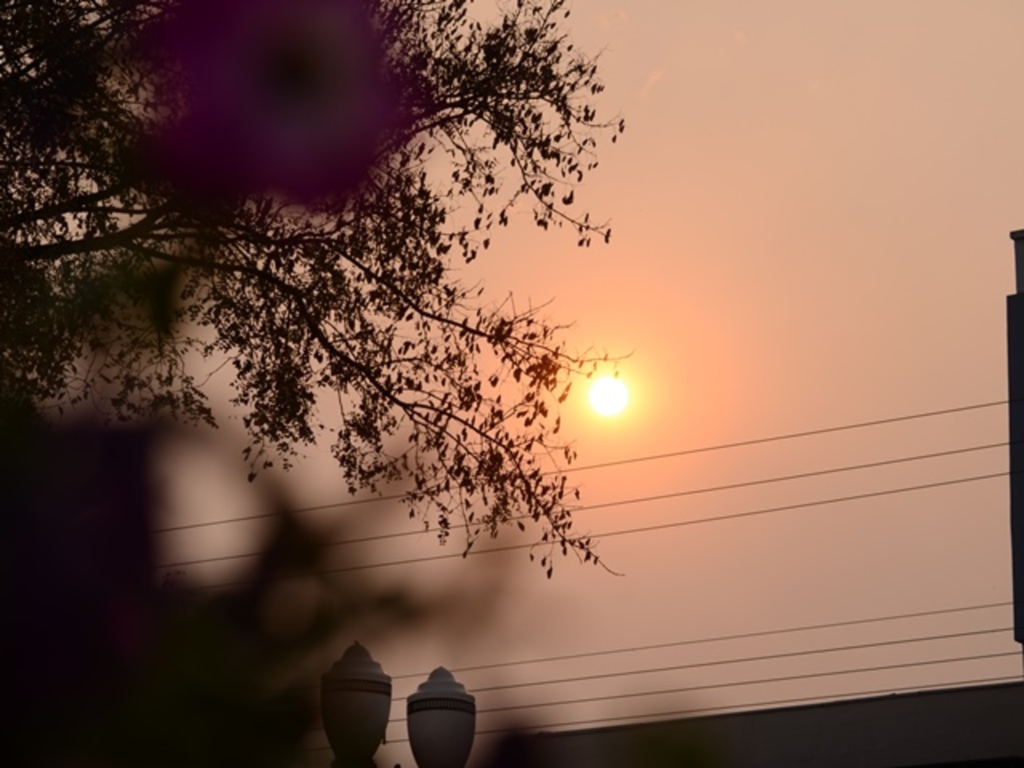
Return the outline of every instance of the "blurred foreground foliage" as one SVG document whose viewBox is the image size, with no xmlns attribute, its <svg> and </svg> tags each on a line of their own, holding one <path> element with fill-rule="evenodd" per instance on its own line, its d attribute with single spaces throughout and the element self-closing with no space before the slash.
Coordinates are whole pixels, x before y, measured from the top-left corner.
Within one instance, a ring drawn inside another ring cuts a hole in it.
<svg viewBox="0 0 1024 768">
<path fill-rule="evenodd" d="M 379 594 L 311 576 L 304 585 L 317 593 L 304 620 L 280 625 L 274 613 L 275 588 L 297 573 L 315 572 L 324 551 L 320 540 L 281 506 L 265 550 L 244 584 L 212 593 L 157 580 L 151 529 L 159 495 L 151 483 L 151 456 L 162 431 L 154 426 L 111 429 L 83 423 L 57 430 L 39 428 L 29 414 L 6 412 L 0 448 L 0 500 L 3 510 L 0 557 L 3 574 L 0 607 L 5 619 L 2 675 L 11 705 L 5 717 L 4 764 L 18 766 L 290 766 L 304 763 L 303 741 L 314 720 L 315 702 L 307 682 L 294 674 L 304 660 L 368 614 L 399 627 L 423 612 L 397 593 Z"/>
</svg>

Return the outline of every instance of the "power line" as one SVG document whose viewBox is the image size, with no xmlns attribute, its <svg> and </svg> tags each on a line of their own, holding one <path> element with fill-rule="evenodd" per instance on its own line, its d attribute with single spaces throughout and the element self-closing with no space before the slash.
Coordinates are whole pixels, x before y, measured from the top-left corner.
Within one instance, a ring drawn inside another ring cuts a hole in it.
<svg viewBox="0 0 1024 768">
<path fill-rule="evenodd" d="M 545 733 L 544 729 L 612 723 L 624 724 L 628 721 L 658 722 L 665 718 L 689 718 L 694 716 L 737 711 L 751 712 L 772 707 L 805 703 L 838 703 L 862 697 L 908 694 L 938 689 L 952 689 L 977 685 L 990 685 L 1020 681 L 1020 675 L 1005 675 L 989 677 L 960 679 L 946 682 L 851 691 L 840 694 L 826 694 L 747 702 L 739 704 L 713 706 L 661 712 L 566 721 L 539 725 L 530 729 L 535 732 Z M 475 736 L 480 736 L 511 733 L 508 728 L 493 728 L 475 731 Z M 320 752 L 330 750 L 329 746 L 307 748 L 307 752 Z M 408 737 L 388 740 L 388 744 L 408 743 Z"/>
<path fill-rule="evenodd" d="M 615 536 L 680 527 L 707 522 L 737 519 L 805 508 L 893 495 L 1009 476 L 1009 471 L 1000 472 L 898 488 L 832 498 L 823 500 L 799 503 L 697 519 L 635 528 L 596 534 L 600 538 L 609 538 Z M 628 500 L 628 502 L 614 502 L 588 507 L 590 509 L 612 507 L 627 503 L 636 503 L 661 500 L 673 495 L 664 495 Z"/>
<path fill-rule="evenodd" d="M 612 649 L 518 660 L 481 665 L 455 667 L 450 671 L 461 673 L 553 662 L 592 658 L 625 653 L 643 652 L 684 646 L 768 637 L 801 632 L 840 628 L 900 620 L 923 618 L 962 612 L 1006 607 L 1013 604 L 1010 600 L 979 605 L 911 612 L 790 627 L 746 632 Z M 393 680 L 426 677 L 428 671 L 391 676 Z"/>
<path fill-rule="evenodd" d="M 944 658 L 807 673 L 688 686 L 665 689 L 612 694 L 579 698 L 484 708 L 477 709 L 478 715 L 533 708 L 584 704 L 654 696 L 696 692 L 712 690 L 799 681 L 831 677 L 879 672 L 1010 657 L 1019 658 L 1020 650 L 993 653 L 951 657 Z M 406 718 L 389 719 L 389 723 L 405 722 Z"/>
<path fill-rule="evenodd" d="M 674 492 L 665 496 L 673 498 L 754 487 L 764 485 L 876 468 L 988 450 L 1008 446 L 1009 442 L 1004 441 L 903 457 L 793 474 Z M 328 547 L 350 545 L 421 535 L 428 532 L 422 528 L 414 530 L 389 533 L 323 542 Z M 260 552 L 227 555 L 162 564 L 157 568 L 173 568 L 258 557 Z M 575 508 L 574 512 L 585 511 L 602 508 L 600 504 Z M 528 514 L 511 517 L 510 522 L 529 518 Z M 455 528 L 467 528 L 464 523 Z M 650 497 L 656 499 L 663 497 Z"/>
<path fill-rule="evenodd" d="M 569 467 L 561 471 L 562 474 L 577 471 L 585 471 L 595 469 L 710 452 L 734 448 L 751 446 L 780 441 L 890 424 L 912 420 L 988 408 L 1008 404 L 1009 400 L 1000 400 L 971 405 L 848 424 L 733 442 L 713 445 L 699 448 L 683 450 L 575 467 Z"/>
<path fill-rule="evenodd" d="M 752 708 L 764 708 L 797 703 L 842 701 L 857 697 L 905 693 L 928 690 L 953 688 L 970 685 L 989 684 L 1020 681 L 1020 675 L 1005 675 L 985 678 L 975 678 L 939 683 L 880 689 L 850 691 L 837 695 L 806 696 L 755 702 L 733 705 L 727 705 L 634 715 L 571 721 L 545 724 L 538 728 L 558 728 L 572 726 L 633 720 L 642 720 L 648 718 L 686 717 L 698 714 L 735 710 L 752 711 Z M 506 730 L 498 728 L 482 731 L 478 731 L 476 735 L 483 735 L 491 733 L 502 733 Z M 395 742 L 408 741 L 408 739 L 395 740 Z"/>
<path fill-rule="evenodd" d="M 989 408 L 1007 404 L 1009 400 L 1000 400 L 944 409 L 802 431 L 688 449 L 567 468 L 551 474 L 562 474 L 659 460 L 669 458 L 713 452 L 727 449 L 764 444 L 786 440 L 896 423 Z M 164 533 L 276 517 L 278 513 L 270 512 L 219 520 L 154 529 L 153 533 Z M 384 496 L 342 501 L 293 509 L 293 512 L 319 511 L 403 499 L 405 494 L 392 494 Z"/>
<path fill-rule="evenodd" d="M 1019 650 L 978 654 L 917 661 L 797 674 L 696 685 L 655 690 L 630 692 L 550 701 L 482 708 L 476 710 L 477 715 L 490 714 L 543 707 L 564 706 L 675 694 L 690 693 L 713 690 L 800 681 L 832 677 L 880 672 L 1002 658 L 1019 657 Z M 389 725 L 407 721 L 407 717 L 389 718 Z"/>
<path fill-rule="evenodd" d="M 1012 631 L 1012 626 L 999 627 L 888 640 L 843 645 L 738 657 L 622 671 L 595 673 L 543 680 L 478 687 L 472 689 L 474 695 L 491 692 L 551 685 L 560 685 L 650 674 L 710 668 L 745 663 L 771 661 L 861 650 L 883 648 L 926 642 L 992 635 Z M 406 696 L 393 697 L 393 703 L 405 700 Z M 1013 651 L 1016 656 L 1020 651 Z"/>
<path fill-rule="evenodd" d="M 555 662 L 570 661 L 629 653 L 640 653 L 655 650 L 768 637 L 803 632 L 823 630 L 932 617 L 957 613 L 1007 607 L 1012 605 L 1012 600 L 966 606 L 909 612 L 788 627 L 687 639 L 569 654 L 547 656 L 477 665 L 470 665 L 450 668 L 453 673 L 465 673 Z M 428 671 L 391 675 L 393 681 L 408 679 L 422 679 L 429 675 Z M 306 687 L 312 689 L 318 686 L 314 684 Z"/>
<path fill-rule="evenodd" d="M 508 683 L 491 686 L 474 688 L 474 693 L 480 693 L 549 685 L 558 685 L 640 675 L 722 666 L 734 664 L 765 661 L 885 647 L 889 647 L 924 642 L 990 635 L 1013 630 L 1012 625 L 996 628 L 949 633 L 920 637 L 862 643 L 743 657 L 722 659 L 617 672 L 605 672 L 520 683 Z"/>
<path fill-rule="evenodd" d="M 1005 471 L 885 490 L 759 509 L 661 524 L 609 531 L 593 534 L 593 538 L 602 539 L 708 523 L 748 518 L 781 512 L 883 497 L 1004 477 L 1010 475 Z M 429 562 L 534 548 L 541 546 L 536 543 L 526 543 L 441 555 L 434 555 L 327 569 L 321 569 L 299 574 L 287 574 L 280 578 L 291 578 L 315 575 L 328 575 Z M 615 507 L 666 499 L 687 495 L 688 491 L 679 493 L 629 499 L 581 508 L 577 510 Z M 202 585 L 195 588 L 204 590 L 234 587 L 252 583 L 251 579 Z M 556 541 L 551 547 L 559 546 Z"/>
<path fill-rule="evenodd" d="M 154 534 L 175 532 L 257 520 L 275 518 L 280 516 L 280 512 L 267 512 L 199 523 L 192 523 L 153 529 Z M 306 512 L 376 503 L 404 498 L 404 494 L 394 494 L 392 495 L 382 496 L 351 500 L 315 506 L 297 508 L 289 511 L 297 513 Z"/>
</svg>

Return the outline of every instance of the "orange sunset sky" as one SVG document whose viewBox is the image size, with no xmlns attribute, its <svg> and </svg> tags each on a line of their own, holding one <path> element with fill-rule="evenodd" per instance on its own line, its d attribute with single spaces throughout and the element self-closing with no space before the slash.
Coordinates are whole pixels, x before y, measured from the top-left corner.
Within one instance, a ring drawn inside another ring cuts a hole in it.
<svg viewBox="0 0 1024 768">
<path fill-rule="evenodd" d="M 583 50 L 600 54 L 606 90 L 598 104 L 607 118 L 625 117 L 628 129 L 617 144 L 600 146 L 600 166 L 576 193 L 576 205 L 612 222 L 612 242 L 579 250 L 571 231 L 539 232 L 525 209 L 464 276 L 484 281 L 491 301 L 548 302 L 547 316 L 565 324 L 571 347 L 627 355 L 618 368 L 632 395 L 628 408 L 614 419 L 594 415 L 580 386 L 566 404 L 564 420 L 584 466 L 1005 400 L 1005 295 L 1014 290 L 1012 230 L 1024 227 L 1024 5 L 1016 0 L 776 0 L 576 0 L 566 28 Z M 488 614 L 364 639 L 403 697 L 436 665 L 461 668 L 956 608 L 971 610 L 842 627 L 456 673 L 484 709 L 526 704 L 530 708 L 479 714 L 481 732 L 513 719 L 544 727 L 573 722 L 602 725 L 644 715 L 1020 676 L 1020 654 L 1011 637 L 1007 479 L 999 476 L 913 491 L 908 488 L 1007 471 L 1005 404 L 863 428 L 579 471 L 583 506 L 630 502 L 576 513 L 578 527 L 600 535 L 599 553 L 619 575 L 561 559 L 551 582 L 523 553 L 436 560 L 366 570 L 360 578 L 433 595 L 469 585 L 487 591 Z M 181 458 L 175 498 L 212 520 L 242 515 L 255 491 L 227 458 Z M 252 551 L 256 528 L 240 524 L 165 535 L 169 560 Z M 336 503 L 344 496 L 325 451 L 311 454 L 288 479 L 295 504 L 309 506 Z M 457 554 L 427 534 L 339 551 L 340 563 L 369 563 Z M 380 503 L 344 511 L 360 534 L 415 529 L 399 510 Z M 898 493 L 632 534 L 625 530 L 886 491 Z M 937 453 L 949 455 L 707 493 L 683 492 Z M 403 722 L 393 722 L 377 764 L 410 764 Z M 856 645 L 871 648 L 708 666 L 703 662 Z M 618 677 L 490 690 L 480 689 L 615 672 Z M 222 578 L 231 562 L 193 568 L 196 577 Z M 650 696 L 611 697 L 684 687 L 698 690 Z M 338 510 L 307 513 L 312 521 L 337 519 Z M 637 670 L 688 665 L 687 669 L 640 675 Z M 788 676 L 802 679 L 746 685 L 739 682 Z"/>
</svg>

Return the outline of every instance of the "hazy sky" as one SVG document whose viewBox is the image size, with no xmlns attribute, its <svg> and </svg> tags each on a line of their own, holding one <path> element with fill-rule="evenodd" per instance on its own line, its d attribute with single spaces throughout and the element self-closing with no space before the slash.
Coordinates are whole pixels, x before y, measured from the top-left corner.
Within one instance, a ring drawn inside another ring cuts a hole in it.
<svg viewBox="0 0 1024 768">
<path fill-rule="evenodd" d="M 619 366 L 634 398 L 624 415 L 608 420 L 590 415 L 581 390 L 568 405 L 565 424 L 585 465 L 1002 400 L 1006 397 L 1004 298 L 1014 287 L 1011 229 L 1024 228 L 1024 5 L 1016 0 L 707 1 L 576 0 L 568 28 L 585 50 L 602 53 L 605 116 L 624 115 L 628 128 L 618 145 L 602 147 L 600 168 L 577 193 L 577 204 L 614 224 L 611 245 L 578 250 L 571 232 L 537 233 L 525 212 L 496 237 L 486 261 L 465 277 L 485 280 L 490 297 L 551 302 L 550 318 L 573 323 L 571 344 L 633 354 Z M 873 617 L 1009 601 L 1008 481 L 999 478 L 604 539 L 598 551 L 621 576 L 562 560 L 552 582 L 520 552 L 501 559 L 485 556 L 377 569 L 371 577 L 389 584 L 478 584 L 494 591 L 494 612 L 475 627 L 455 625 L 378 639 L 369 649 L 392 675 L 606 650 Z M 1005 405 L 887 425 L 581 472 L 585 504 L 599 504 L 1005 442 Z M 578 512 L 578 525 L 597 534 L 1005 472 L 1007 450 L 998 448 L 818 477 Z M 1008 606 L 917 619 L 456 674 L 472 691 L 490 686 L 1009 627 Z M 810 656 L 478 693 L 478 707 L 527 704 L 1011 652 L 1015 647 L 1008 631 Z M 517 712 L 538 725 L 935 684 L 1020 674 L 1020 655 L 663 695 L 587 702 Z M 338 555 L 346 562 L 370 562 L 451 554 L 425 535 Z M 337 502 L 341 487 L 314 454 L 295 489 L 299 504 Z M 228 538 L 178 536 L 174 547 L 201 555 L 250 549 L 240 525 Z M 375 532 L 409 530 L 400 513 L 377 506 L 351 513 Z M 379 765 L 412 764 L 400 742 L 378 752 Z M 479 729 L 500 726 L 500 715 L 480 714 Z M 395 696 L 406 695 L 420 679 L 400 679 Z M 404 738 L 402 723 L 389 727 L 389 739 Z"/>
</svg>

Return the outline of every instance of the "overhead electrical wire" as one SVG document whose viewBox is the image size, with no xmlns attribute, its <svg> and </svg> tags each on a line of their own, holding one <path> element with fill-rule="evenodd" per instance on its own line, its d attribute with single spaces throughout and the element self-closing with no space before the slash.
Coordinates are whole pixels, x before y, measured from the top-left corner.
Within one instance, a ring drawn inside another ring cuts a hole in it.
<svg viewBox="0 0 1024 768">
<path fill-rule="evenodd" d="M 837 702 L 859 697 L 905 693 L 909 694 L 920 691 L 986 684 L 994 684 L 1020 681 L 1020 675 L 1004 675 L 982 678 L 972 678 L 946 682 L 854 691 L 833 695 L 828 694 L 796 697 L 731 705 L 725 705 L 660 712 L 551 723 L 536 726 L 533 730 L 548 728 L 558 728 L 582 725 L 643 720 L 650 718 L 687 717 L 699 714 L 737 710 L 749 711 L 753 708 L 764 708 L 792 704 L 814 702 Z M 477 731 L 475 735 L 484 735 L 492 733 L 505 733 L 508 729 L 497 728 Z M 393 739 L 393 743 L 408 741 L 407 739 Z"/>
<path fill-rule="evenodd" d="M 1004 632 L 1011 628 L 1000 628 L 767 655 L 630 671 L 573 677 L 475 689 L 480 692 L 554 684 L 562 684 L 607 678 L 827 653 Z M 756 632 L 635 647 L 458 668 L 454 671 L 480 670 L 637 651 L 851 625 L 1007 606 L 1009 602 L 940 610 Z M 686 450 L 569 468 L 569 472 L 625 465 L 861 428 L 1005 405 L 1005 400 L 909 415 Z M 826 475 L 1003 447 L 1008 443 L 1002 442 L 874 462 L 658 495 L 628 499 L 580 507 L 573 512 L 607 508 Z M 597 539 L 838 503 L 1004 477 L 1010 473 L 1001 472 L 795 504 L 594 534 Z M 1012 652 L 982 655 L 778 677 L 686 688 L 632 693 L 536 704 L 531 706 L 554 706 L 747 685 L 778 683 L 787 681 L 1001 657 L 1017 654 Z M 602 722 L 612 722 L 793 703 L 800 701 L 835 700 L 837 696 L 814 696 L 694 710 L 548 724 L 540 727 L 555 728 Z M 320 574 L 345 572 L 534 547 L 533 543 L 459 553 L 315 571 Z M 344 507 L 400 499 L 400 494 L 296 509 L 301 512 Z M 275 513 L 160 529 L 158 533 L 273 517 Z M 419 535 L 424 531 L 416 530 L 330 543 L 336 545 Z M 968 680 L 932 686 L 914 686 L 918 690 L 955 685 L 1016 680 L 1017 676 Z M 163 565 L 163 569 L 259 555 L 254 553 Z M 843 693 L 840 697 L 881 694 L 892 690 Z M 483 709 L 480 714 L 525 708 L 521 706 Z M 223 588 L 235 584 L 217 584 L 210 588 Z M 503 732 L 501 728 L 479 734 Z"/>
<path fill-rule="evenodd" d="M 931 489 L 1009 476 L 1009 471 L 998 472 L 915 485 L 813 501 L 792 504 L 696 519 L 606 532 L 594 535 L 600 538 L 609 538 L 615 536 L 646 532 L 686 526 L 706 522 L 737 519 L 799 509 L 826 505 Z M 672 498 L 674 494 L 668 494 L 628 500 L 624 502 L 613 502 L 587 507 L 591 509 L 615 507 L 627 503 L 631 504 Z"/>
<path fill-rule="evenodd" d="M 541 657 L 480 665 L 453 667 L 452 672 L 463 673 L 545 663 L 567 661 L 627 653 L 644 652 L 684 646 L 760 638 L 811 631 L 852 627 L 885 622 L 931 617 L 973 611 L 1007 607 L 1013 605 L 1012 601 L 997 602 L 949 608 L 910 612 L 789 627 L 712 636 L 579 653 Z M 427 671 L 392 676 L 393 680 L 413 678 L 421 679 L 427 676 Z"/>
<path fill-rule="evenodd" d="M 788 682 L 907 669 L 1001 658 L 1020 657 L 1020 650 L 1009 651 L 906 662 L 770 677 L 739 680 L 722 683 L 713 683 L 655 690 L 620 693 L 571 699 L 492 707 L 476 709 L 478 715 L 534 708 L 571 705 L 675 694 Z"/>
<path fill-rule="evenodd" d="M 814 703 L 825 704 L 847 702 L 862 697 L 889 695 L 912 695 L 916 693 L 938 689 L 949 689 L 979 685 L 992 685 L 1020 681 L 1020 675 L 1004 675 L 988 677 L 977 677 L 941 682 L 852 691 L 839 694 L 822 694 L 703 707 L 630 715 L 609 716 L 600 718 L 582 719 L 534 725 L 527 729 L 532 733 L 559 733 L 545 729 L 602 724 L 626 724 L 632 721 L 659 722 L 667 718 L 688 718 L 716 713 L 726 713 L 739 710 L 745 712 L 787 705 Z M 510 734 L 515 731 L 506 726 L 475 731 L 475 736 Z M 331 750 L 330 746 L 306 747 L 306 752 L 321 752 Z M 388 744 L 408 743 L 408 737 L 387 739 Z M 321 727 L 312 732 L 322 731 Z"/>
<path fill-rule="evenodd" d="M 861 674 L 1012 657 L 1019 657 L 1019 649 L 1014 650 L 894 663 L 749 679 L 651 690 L 633 691 L 621 693 L 481 708 L 477 709 L 477 715 L 541 707 L 564 706 L 712 690 L 799 681 L 856 674 Z M 1012 627 L 978 632 L 940 635 L 913 640 L 891 641 L 875 644 L 864 644 L 834 649 L 845 650 L 935 639 L 946 639 L 1002 631 L 1009 631 Z M 688 669 L 712 666 L 715 662 L 676 667 L 623 673 L 610 676 L 624 676 L 668 669 Z M 488 688 L 472 688 L 474 695 L 518 686 L 514 685 Z M 803 656 L 807 652 L 759 657 L 754 660 L 774 659 L 791 656 Z M 408 697 L 392 698 L 392 704 L 400 703 Z M 392 718 L 389 723 L 405 722 L 406 718 Z M 720 662 L 737 663 L 748 659 Z"/>
<path fill-rule="evenodd" d="M 747 488 L 790 481 L 883 467 L 994 449 L 1009 446 L 1007 441 L 992 443 L 858 464 L 848 465 L 787 475 L 679 491 L 663 496 L 673 498 Z M 395 532 L 323 542 L 326 547 L 351 545 L 435 533 L 421 528 L 413 530 Z M 178 568 L 186 566 L 258 557 L 261 552 L 252 552 L 161 564 L 156 568 Z M 572 513 L 604 508 L 599 504 L 576 507 Z M 509 518 L 510 522 L 529 518 L 528 514 Z M 467 527 L 464 523 L 453 527 L 459 529 Z M 648 497 L 654 501 L 663 497 Z M 199 528 L 204 524 L 196 524 Z"/>
<path fill-rule="evenodd" d="M 859 674 L 864 674 L 977 661 L 982 661 L 1000 658 L 1019 657 L 1019 650 L 1008 651 L 877 665 L 795 674 L 695 685 L 653 690 L 624 692 L 605 695 L 477 708 L 476 714 L 481 715 L 544 707 L 565 706 L 698 692 L 757 685 L 774 684 Z M 388 724 L 396 724 L 408 721 L 406 717 L 390 718 Z M 395 703 L 404 699 L 394 699 Z"/>
<path fill-rule="evenodd" d="M 869 642 L 821 647 L 795 651 L 788 651 L 711 660 L 620 671 L 603 672 L 532 681 L 473 687 L 474 696 L 487 693 L 552 685 L 562 685 L 618 678 L 630 678 L 642 675 L 697 670 L 748 663 L 780 660 L 892 647 L 946 640 L 956 640 L 965 638 L 995 635 L 1012 632 L 1013 626 L 996 627 Z M 408 696 L 397 696 L 392 699 L 393 703 L 404 701 Z M 1019 650 L 1015 650 L 1002 655 L 1019 655 Z"/>
<path fill-rule="evenodd" d="M 831 629 L 847 628 L 887 622 L 911 620 L 960 613 L 1010 607 L 1012 600 L 963 606 L 908 612 L 779 628 L 718 635 L 584 652 L 521 659 L 503 662 L 452 667 L 451 672 L 460 674 L 555 662 L 574 661 L 630 653 L 641 653 L 672 648 L 761 638 Z M 429 671 L 422 670 L 418 672 L 391 675 L 392 681 L 427 678 Z M 307 688 L 317 687 L 314 683 Z"/>
<path fill-rule="evenodd" d="M 708 453 L 728 449 L 758 445 L 806 437 L 833 433 L 990 408 L 1008 404 L 1009 400 L 998 400 L 969 405 L 846 424 L 712 445 L 663 453 L 566 468 L 556 474 L 592 470 L 698 454 Z M 154 529 L 154 533 L 165 533 L 276 517 L 279 513 L 270 512 L 232 518 Z M 392 494 L 297 508 L 292 512 L 312 512 L 402 499 L 405 494 Z"/>
<path fill-rule="evenodd" d="M 729 658 L 612 672 L 601 672 L 543 680 L 474 687 L 474 694 L 551 685 L 561 685 L 641 675 L 699 669 L 745 663 L 769 661 L 834 653 L 899 646 L 933 641 L 958 639 L 1011 632 L 1012 625 L 991 628 L 870 642 L 843 645 Z M 406 697 L 397 697 L 394 701 L 401 701 Z"/>
<path fill-rule="evenodd" d="M 911 620 L 974 611 L 988 610 L 1012 606 L 1012 600 L 971 605 L 900 613 L 763 630 L 759 630 L 694 638 L 568 654 L 554 655 L 483 664 L 452 667 L 451 672 L 461 674 L 556 662 L 573 661 L 630 653 L 641 653 L 672 648 L 762 638 L 822 630 L 846 628 L 887 622 Z M 390 675 L 393 681 L 425 678 L 430 672 L 422 670 L 417 672 Z"/>
<path fill-rule="evenodd" d="M 982 403 L 854 423 L 836 426 L 782 434 L 773 436 L 719 444 L 693 449 L 689 449 L 574 467 L 569 467 L 559 473 L 563 474 L 617 466 L 628 464 L 679 457 L 741 447 L 745 447 L 799 438 L 821 435 L 862 428 L 878 426 L 938 416 L 989 408 L 1008 404 L 1010 400 L 999 400 Z"/>
<path fill-rule="evenodd" d="M 782 512 L 830 505 L 977 482 L 1009 476 L 1009 471 L 998 472 L 851 495 L 704 517 L 667 523 L 594 533 L 592 537 L 599 540 L 620 536 L 664 530 L 708 523 L 749 518 Z M 549 546 L 555 548 L 559 546 L 558 542 L 540 543 L 533 542 L 437 555 L 432 555 L 333 568 L 317 569 L 303 573 L 285 574 L 279 578 L 320 576 L 468 557 Z M 621 500 L 580 509 L 608 508 L 671 498 L 685 495 L 689 492 Z M 252 578 L 233 581 L 199 585 L 196 589 L 208 590 L 240 586 L 252 583 Z"/>
</svg>

